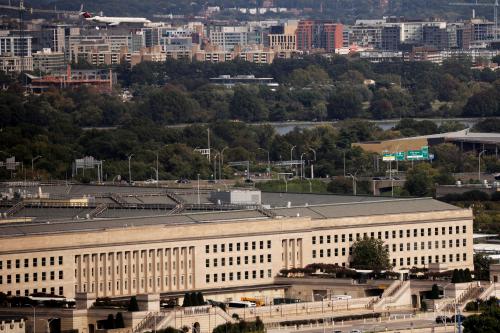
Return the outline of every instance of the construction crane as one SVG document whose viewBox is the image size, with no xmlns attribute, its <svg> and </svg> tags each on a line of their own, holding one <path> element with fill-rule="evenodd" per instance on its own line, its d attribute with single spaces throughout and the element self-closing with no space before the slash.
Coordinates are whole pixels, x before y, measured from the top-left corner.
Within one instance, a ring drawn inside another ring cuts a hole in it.
<svg viewBox="0 0 500 333">
<path fill-rule="evenodd" d="M 495 0 L 493 1 L 495 2 L 491 3 L 478 2 L 478 0 L 475 0 L 475 3 L 450 3 L 449 5 L 456 6 L 460 6 L 481 7 L 493 7 L 494 11 L 494 41 L 500 41 L 498 16 L 499 0 Z"/>
<path fill-rule="evenodd" d="M 9 1 L 9 5 L 0 5 L 0 9 L 4 9 L 22 12 L 31 14 L 36 13 L 57 14 L 74 15 L 78 15 L 82 14 L 83 10 L 83 5 L 81 6 L 80 11 L 70 11 L 53 9 L 41 9 L 30 7 L 25 7 L 24 2 L 24 0 L 20 0 L 18 6 L 12 6 Z"/>
</svg>

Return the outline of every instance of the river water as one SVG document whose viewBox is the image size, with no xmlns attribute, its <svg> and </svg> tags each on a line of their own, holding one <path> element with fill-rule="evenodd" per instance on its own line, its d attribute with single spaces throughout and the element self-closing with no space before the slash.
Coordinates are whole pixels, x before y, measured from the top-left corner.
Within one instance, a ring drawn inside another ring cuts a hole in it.
<svg viewBox="0 0 500 333">
<path fill-rule="evenodd" d="M 335 125 L 339 122 L 313 122 L 303 121 L 305 122 L 298 121 L 294 122 L 275 122 L 257 123 L 251 125 L 270 125 L 274 127 L 278 133 L 282 135 L 286 134 L 290 132 L 297 127 L 300 129 L 310 129 L 316 127 L 327 125 Z M 439 126 L 444 122 L 451 121 L 455 121 L 459 122 L 463 124 L 467 127 L 471 127 L 483 119 L 479 118 L 416 118 L 414 119 L 420 121 L 425 120 L 429 120 L 435 123 Z M 388 130 L 394 127 L 399 121 L 399 119 L 393 119 L 389 120 L 368 120 L 369 122 L 374 123 L 379 127 L 384 130 Z"/>
</svg>

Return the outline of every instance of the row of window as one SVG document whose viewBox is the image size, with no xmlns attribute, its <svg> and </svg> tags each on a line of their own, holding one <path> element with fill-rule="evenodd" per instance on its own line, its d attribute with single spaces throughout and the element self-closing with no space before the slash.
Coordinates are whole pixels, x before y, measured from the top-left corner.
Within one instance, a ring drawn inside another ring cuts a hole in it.
<svg viewBox="0 0 500 333">
<path fill-rule="evenodd" d="M 253 264 L 257 264 L 257 256 L 255 255 L 250 256 L 244 256 L 243 258 L 243 262 L 246 266 L 250 263 L 249 259 L 251 258 L 251 263 Z M 233 257 L 232 257 L 228 257 L 227 260 L 227 265 L 232 267 L 234 262 Z M 235 261 L 237 266 L 242 264 L 242 260 L 240 259 L 243 257 L 237 256 Z M 219 263 L 219 262 L 218 258 L 214 258 L 212 266 L 214 267 L 218 267 Z M 220 266 L 226 266 L 226 258 L 220 258 Z M 264 263 L 265 261 L 265 256 L 260 254 L 259 259 L 259 263 Z M 272 259 L 272 255 L 271 254 L 267 254 L 267 263 L 271 263 Z M 210 259 L 206 259 L 206 268 L 210 267 Z"/>
<path fill-rule="evenodd" d="M 244 251 L 248 251 L 250 248 L 250 244 L 252 250 L 257 250 L 257 242 L 258 244 L 258 249 L 263 250 L 265 246 L 270 250 L 272 245 L 271 240 L 267 240 L 266 244 L 262 240 L 258 242 L 257 241 L 247 242 L 229 243 L 227 245 L 227 252 L 232 252 L 235 247 L 236 251 L 241 251 L 242 247 Z M 217 253 L 218 251 L 222 252 L 226 252 L 226 244 L 212 244 L 212 253 Z M 210 253 L 210 245 L 206 244 L 205 247 L 205 252 L 206 254 Z"/>
<path fill-rule="evenodd" d="M 46 294 L 48 290 L 50 295 L 55 295 L 55 287 L 52 287 L 48 289 L 46 288 L 42 288 L 41 287 L 40 292 Z M 24 292 L 24 296 L 28 296 L 31 294 L 35 294 L 39 292 L 39 289 L 35 288 L 30 294 L 30 289 L 25 289 Z M 12 291 L 8 291 L 5 293 L 9 296 L 12 296 L 13 294 L 17 296 L 21 296 L 21 290 L 17 290 L 13 293 Z M 62 296 L 64 296 L 64 289 L 61 285 L 59 288 L 58 286 L 58 293 L 57 295 Z"/>
<path fill-rule="evenodd" d="M 124 281 L 117 280 L 115 283 L 115 290 L 118 291 L 123 287 L 125 290 L 129 288 L 128 280 L 122 280 Z M 174 276 L 170 279 L 167 275 L 164 280 L 164 287 L 169 287 L 169 280 L 174 288 L 176 286 L 178 281 L 176 276 Z M 138 287 L 144 289 L 146 284 L 144 279 L 140 279 L 140 285 L 135 279 L 131 281 L 131 288 L 135 290 Z M 192 283 L 192 275 L 189 275 L 187 281 L 185 280 L 185 276 L 181 275 L 179 278 L 179 286 L 184 285 L 186 281 L 190 286 Z M 87 290 L 87 283 L 83 283 L 80 291 L 87 292 L 95 292 L 94 288 L 95 284 L 93 283 L 90 284 L 90 290 Z M 158 277 L 156 279 L 156 288 L 162 288 L 162 278 Z M 112 281 L 108 281 L 106 289 L 107 292 L 111 292 L 113 287 Z M 105 282 L 99 282 L 99 292 L 104 292 Z M 149 288 L 153 288 L 153 277 L 146 280 Z M 75 285 L 75 291 L 79 291 L 78 285 Z"/>
<path fill-rule="evenodd" d="M 467 254 L 463 253 L 461 256 L 459 252 L 455 254 L 447 254 L 449 255 L 444 254 L 440 257 L 439 255 L 435 255 L 433 260 L 433 256 L 429 255 L 430 256 L 420 256 L 420 265 L 424 265 L 433 263 L 446 263 L 448 258 L 448 262 L 460 262 L 462 257 L 462 261 L 467 261 Z M 412 257 L 406 257 L 406 266 L 412 266 Z M 419 257 L 413 257 L 413 265 L 419 265 Z M 399 258 L 399 266 L 405 266 L 405 258 Z M 396 258 L 392 258 L 392 266 L 396 266 L 397 262 L 398 262 Z"/>
<path fill-rule="evenodd" d="M 321 249 L 318 252 L 315 248 L 312 252 L 312 258 L 317 258 L 319 253 L 319 258 L 328 257 L 332 257 L 332 249 L 325 249 L 327 250 Z M 346 248 L 344 247 L 339 249 L 337 248 L 333 249 L 333 254 L 335 257 L 339 256 L 339 251 L 343 257 L 346 255 Z M 411 243 L 406 243 L 406 251 L 403 243 L 399 243 L 399 252 L 411 251 Z M 418 242 L 413 242 L 413 250 L 419 250 Z M 397 245 L 392 243 L 392 252 L 397 252 Z M 425 250 L 425 241 L 420 243 L 421 250 Z M 427 241 L 428 249 L 432 249 L 432 241 Z M 449 240 L 449 247 L 453 249 L 453 240 Z M 439 249 L 439 241 L 435 241 L 435 249 Z M 460 247 L 460 240 L 457 239 L 455 243 L 456 243 L 456 247 Z M 446 242 L 444 239 L 442 242 L 442 248 L 446 248 Z M 348 247 L 349 255 L 353 254 L 352 253 L 352 247 Z M 462 243 L 465 248 L 466 245 L 466 239 L 462 239 Z M 386 249 L 389 250 L 389 246 L 385 245 Z"/>
<path fill-rule="evenodd" d="M 183 248 L 153 249 L 147 250 L 127 251 L 115 253 L 104 253 L 94 254 L 79 256 L 75 256 L 75 265 L 81 259 L 83 263 L 90 261 L 94 263 L 96 258 L 99 257 L 99 262 L 102 262 L 107 255 L 107 261 L 112 261 L 114 256 L 114 260 L 121 260 L 118 258 L 123 258 L 126 260 L 130 259 L 130 258 L 134 260 L 138 258 L 142 259 L 146 257 L 146 252 L 148 252 L 147 257 L 152 258 L 154 253 L 157 258 L 160 258 L 160 254 L 168 257 L 172 252 L 172 261 L 178 254 L 181 257 L 187 254 L 191 255 L 193 250 L 193 246 L 188 248 L 184 247 Z"/>
<path fill-rule="evenodd" d="M 257 278 L 264 279 L 265 277 L 265 270 L 256 271 L 258 270 L 254 270 L 252 271 L 236 272 L 222 273 L 218 274 L 216 273 L 212 275 L 206 273 L 206 283 L 211 283 L 211 282 L 215 283 L 219 282 L 219 276 L 220 278 L 220 282 L 226 282 L 226 277 L 228 281 L 234 281 L 234 280 L 238 281 L 244 279 L 244 280 L 255 279 L 259 279 Z M 268 268 L 267 273 L 267 278 L 272 278 L 272 270 Z M 211 275 L 213 279 L 211 281 Z"/>
<path fill-rule="evenodd" d="M 30 268 L 30 260 L 26 257 L 22 262 L 21 259 L 10 260 L 10 259 L 5 261 L 5 269 L 11 269 L 14 267 L 17 269 L 21 268 L 21 263 L 24 268 Z M 42 257 L 39 261 L 38 258 L 32 258 L 31 262 L 33 267 L 38 267 L 40 261 L 41 266 L 44 267 L 48 265 L 53 266 L 56 264 L 56 257 Z M 57 261 L 58 265 L 63 265 L 63 256 L 58 256 Z M 4 261 L 0 259 L 0 270 L 4 269 Z"/>
<path fill-rule="evenodd" d="M 121 266 L 117 265 L 115 271 L 116 275 L 121 273 Z M 123 265 L 123 273 L 128 275 L 128 265 Z M 112 274 L 112 267 L 108 265 L 107 270 L 107 274 L 110 275 Z M 152 263 L 148 263 L 148 272 L 152 272 L 153 268 Z M 160 264 L 158 261 L 156 264 L 156 272 L 161 270 Z M 144 271 L 144 264 L 141 263 L 139 266 L 140 268 L 140 272 L 143 273 Z M 134 264 L 130 266 L 132 266 L 132 273 L 135 274 L 136 272 L 136 265 Z M 168 262 L 164 262 L 164 270 L 168 270 L 169 267 Z M 103 267 L 99 267 L 99 276 L 103 276 Z M 86 268 L 82 268 L 83 277 L 86 277 L 87 273 Z M 179 268 L 183 269 L 184 265 L 184 261 L 181 259 Z M 93 278 L 94 274 L 94 269 L 92 266 L 90 269 L 90 274 Z M 192 261 L 188 259 L 188 269 L 191 269 Z M 172 264 L 172 269 L 175 270 L 176 268 L 176 264 L 175 260 Z M 76 278 L 79 270 L 75 269 L 75 276 Z"/>
<path fill-rule="evenodd" d="M 30 274 L 25 272 L 24 276 L 20 274 L 11 275 L 11 274 L 5 276 L 5 283 L 7 284 L 24 282 L 25 283 L 30 282 Z M 54 281 L 56 278 L 56 271 L 50 271 L 48 277 L 46 272 L 41 272 L 40 277 L 40 281 L 47 281 L 47 279 Z M 39 278 L 39 273 L 32 273 L 32 282 L 38 282 Z M 64 277 L 63 271 L 58 271 L 58 279 L 63 281 Z M 4 276 L 0 275 L 0 285 L 4 284 Z"/>
<path fill-rule="evenodd" d="M 431 228 L 409 229 L 396 231 L 395 229 L 391 232 L 387 231 L 383 233 L 381 231 L 377 232 L 377 239 L 394 239 L 398 236 L 401 238 L 408 237 L 406 238 L 422 236 L 420 237 L 446 235 L 448 230 L 448 235 L 456 234 L 460 234 L 461 229 L 464 235 L 467 231 L 467 226 L 461 226 L 463 227 L 457 226 L 441 227 L 441 234 L 439 227 Z M 318 244 L 331 243 L 333 238 L 334 243 L 342 242 L 346 242 L 346 237 L 350 243 L 355 240 L 353 239 L 359 240 L 363 238 L 369 238 L 367 237 L 375 238 L 375 232 L 366 233 L 353 233 L 337 235 L 317 236 L 312 236 L 312 244 L 314 245 Z"/>
</svg>

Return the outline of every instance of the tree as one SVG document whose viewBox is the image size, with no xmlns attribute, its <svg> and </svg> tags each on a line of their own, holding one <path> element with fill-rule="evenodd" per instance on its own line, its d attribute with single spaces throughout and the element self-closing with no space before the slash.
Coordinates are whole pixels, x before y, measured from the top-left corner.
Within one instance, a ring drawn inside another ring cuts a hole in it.
<svg viewBox="0 0 500 333">
<path fill-rule="evenodd" d="M 394 110 L 392 104 L 389 100 L 388 100 L 384 98 L 377 100 L 373 100 L 370 107 L 370 112 L 375 119 L 388 119 L 394 117 Z"/>
<path fill-rule="evenodd" d="M 129 303 L 128 310 L 130 312 L 135 312 L 139 311 L 139 306 L 137 301 L 136 296 L 132 296 Z"/>
<path fill-rule="evenodd" d="M 406 181 L 404 187 L 408 192 L 411 195 L 420 197 L 425 196 L 432 196 L 433 192 L 433 186 L 436 178 L 440 176 L 437 170 L 433 168 L 427 163 L 421 163 L 416 165 L 411 169 L 407 173 Z"/>
<path fill-rule="evenodd" d="M 344 88 L 337 92 L 332 95 L 328 102 L 327 108 L 328 114 L 329 119 L 338 119 L 355 118 L 359 116 L 362 110 L 362 100 L 360 95 L 356 92 L 351 89 Z"/>
<path fill-rule="evenodd" d="M 122 313 L 120 312 L 119 311 L 116 315 L 115 320 L 115 328 L 124 328 L 125 326 L 125 325 Z"/>
<path fill-rule="evenodd" d="M 187 292 L 184 295 L 184 297 L 182 307 L 189 307 L 193 305 L 191 302 L 191 293 Z"/>
<path fill-rule="evenodd" d="M 463 115 L 469 117 L 485 117 L 492 116 L 497 114 L 498 107 L 498 103 L 496 93 L 492 88 L 487 90 L 478 92 L 469 98 L 463 110 Z"/>
<path fill-rule="evenodd" d="M 205 303 L 205 301 L 202 293 L 201 292 L 197 292 L 196 294 L 197 304 L 198 306 L 206 304 Z"/>
<path fill-rule="evenodd" d="M 256 89 L 252 87 L 236 86 L 234 89 L 234 94 L 231 100 L 230 105 L 230 109 L 231 117 L 234 119 L 249 121 L 253 122 L 258 121 L 267 120 L 268 116 L 268 111 L 262 99 L 259 98 Z"/>
<path fill-rule="evenodd" d="M 439 288 L 437 284 L 433 284 L 431 290 L 431 291 L 429 295 L 429 299 L 439 299 L 440 297 L 440 292 Z"/>
<path fill-rule="evenodd" d="M 386 270 L 392 268 L 389 259 L 389 253 L 382 240 L 371 238 L 365 238 L 357 241 L 353 244 L 351 261 L 350 266 L 354 268 L 362 269 L 381 270 Z"/>
<path fill-rule="evenodd" d="M 480 253 L 478 253 L 474 255 L 474 268 L 475 276 L 476 280 L 489 280 L 489 267 L 492 262 L 492 261 L 487 255 Z"/>
<path fill-rule="evenodd" d="M 115 322 L 113 314 L 109 314 L 105 323 L 106 330 L 107 329 L 114 329 L 115 327 Z"/>
</svg>

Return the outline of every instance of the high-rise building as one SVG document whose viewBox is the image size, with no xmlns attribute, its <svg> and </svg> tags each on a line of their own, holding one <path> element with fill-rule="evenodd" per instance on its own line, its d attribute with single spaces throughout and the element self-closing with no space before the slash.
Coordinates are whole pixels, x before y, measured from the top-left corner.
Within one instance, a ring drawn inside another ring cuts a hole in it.
<svg viewBox="0 0 500 333">
<path fill-rule="evenodd" d="M 313 38 L 314 20 L 301 20 L 298 24 L 296 31 L 296 36 L 297 50 L 308 51 L 312 50 L 313 46 Z"/>
<path fill-rule="evenodd" d="M 396 51 L 400 49 L 401 41 L 401 25 L 387 25 L 382 28 L 381 43 L 381 49 L 391 51 Z"/>
<path fill-rule="evenodd" d="M 329 23 L 325 23 L 324 26 L 322 38 L 322 43 L 321 48 L 324 48 L 328 52 L 335 52 L 335 50 L 343 47 L 343 25 L 341 24 Z"/>
<path fill-rule="evenodd" d="M 334 52 L 335 50 L 343 47 L 343 25 L 329 21 L 300 20 L 296 32 L 297 50 L 310 51 L 314 49 L 322 49 L 328 52 Z"/>
<path fill-rule="evenodd" d="M 270 27 L 268 35 L 268 41 L 269 47 L 273 49 L 286 50 L 297 50 L 297 44 L 296 38 L 297 22 L 289 22 L 282 25 L 274 26 Z"/>
</svg>

